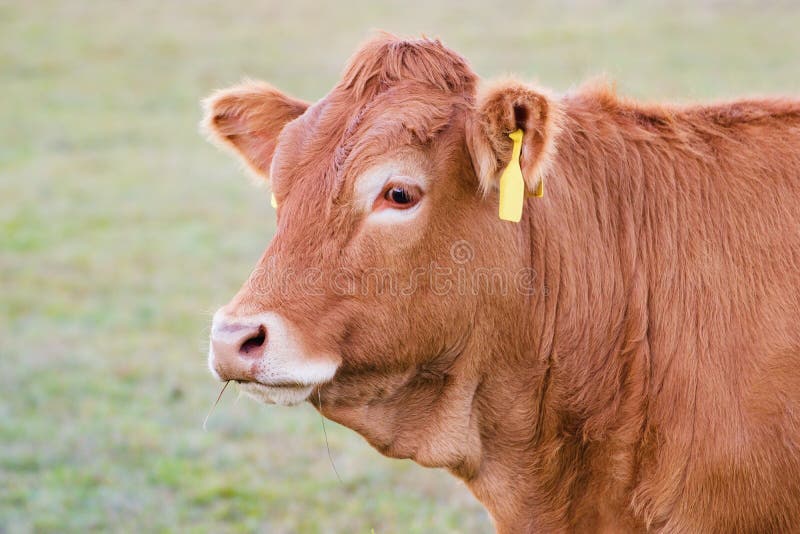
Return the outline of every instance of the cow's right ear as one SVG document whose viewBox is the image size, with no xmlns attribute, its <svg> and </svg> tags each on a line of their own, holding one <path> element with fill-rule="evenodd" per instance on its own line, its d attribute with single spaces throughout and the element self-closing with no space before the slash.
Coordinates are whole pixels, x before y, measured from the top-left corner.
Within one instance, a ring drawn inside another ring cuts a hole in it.
<svg viewBox="0 0 800 534">
<path fill-rule="evenodd" d="M 262 82 L 248 81 L 236 86 L 216 92 L 204 101 L 205 113 L 203 125 L 212 140 L 233 151 L 242 158 L 249 167 L 259 175 L 268 178 L 270 167 L 280 132 L 286 124 L 303 114 L 308 107 L 308 103 L 288 96 L 267 83 Z"/>
<path fill-rule="evenodd" d="M 473 165 L 484 194 L 496 189 L 502 172 L 511 160 L 513 143 L 508 135 L 518 129 L 523 131 L 520 165 L 528 191 L 535 191 L 546 171 L 555 151 L 555 140 L 560 129 L 561 113 L 559 103 L 542 91 L 534 89 L 515 80 L 504 80 L 493 84 L 481 92 L 474 110 L 468 118 L 466 128 L 466 139 Z"/>
</svg>

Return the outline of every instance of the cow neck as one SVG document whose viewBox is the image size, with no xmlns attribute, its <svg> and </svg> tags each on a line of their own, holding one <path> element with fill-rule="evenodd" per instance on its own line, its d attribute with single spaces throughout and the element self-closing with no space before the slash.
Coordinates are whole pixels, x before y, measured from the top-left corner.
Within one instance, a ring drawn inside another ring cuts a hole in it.
<svg viewBox="0 0 800 534">
<path fill-rule="evenodd" d="M 646 282 L 641 276 L 636 251 L 624 246 L 636 229 L 630 218 L 630 205 L 605 184 L 581 183 L 581 179 L 598 180 L 598 175 L 576 170 L 599 168 L 591 159 L 605 154 L 566 147 L 565 153 L 571 155 L 572 181 L 560 180 L 557 176 L 550 182 L 575 189 L 544 202 L 529 200 L 520 230 L 528 234 L 530 263 L 540 279 L 539 291 L 526 299 L 527 323 L 518 328 L 516 336 L 498 336 L 517 340 L 513 346 L 495 347 L 485 368 L 473 402 L 480 440 L 480 462 L 467 483 L 493 516 L 499 531 L 558 530 L 579 524 L 582 518 L 606 514 L 626 522 L 625 491 L 635 476 L 635 458 L 644 416 L 642 406 L 647 370 L 646 354 L 630 348 L 639 346 L 646 318 L 637 302 L 646 302 Z M 627 230 L 606 233 L 596 218 L 575 216 L 579 211 L 598 212 L 597 202 L 619 206 L 612 218 L 600 223 Z M 579 488 L 604 487 L 603 495 L 579 494 Z M 598 467 L 599 459 L 617 456 L 621 460 Z M 586 161 L 575 161 L 576 155 L 585 154 Z M 600 173 L 599 179 L 613 179 Z"/>
</svg>

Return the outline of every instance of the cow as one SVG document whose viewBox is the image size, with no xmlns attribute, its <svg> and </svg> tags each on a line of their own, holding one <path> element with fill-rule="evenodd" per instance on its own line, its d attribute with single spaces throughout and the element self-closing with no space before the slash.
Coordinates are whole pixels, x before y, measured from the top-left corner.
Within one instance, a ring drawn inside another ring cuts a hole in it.
<svg viewBox="0 0 800 534">
<path fill-rule="evenodd" d="M 382 454 L 446 469 L 463 481 L 488 511 L 498 532 L 789 532 L 800 526 L 800 99 L 762 98 L 689 105 L 640 103 L 618 96 L 608 82 L 593 80 L 561 95 L 511 78 L 482 84 L 465 59 L 434 38 L 404 39 L 380 33 L 356 51 L 334 89 L 314 104 L 287 95 L 267 83 L 252 80 L 215 93 L 205 101 L 205 126 L 213 141 L 235 153 L 255 175 L 267 180 L 277 207 L 277 230 L 257 266 L 239 292 L 213 316 L 209 360 L 211 373 L 265 402 L 286 405 L 310 402 L 322 415 L 356 431 Z M 525 190 L 518 222 L 500 219 L 501 177 L 518 162 Z"/>
</svg>

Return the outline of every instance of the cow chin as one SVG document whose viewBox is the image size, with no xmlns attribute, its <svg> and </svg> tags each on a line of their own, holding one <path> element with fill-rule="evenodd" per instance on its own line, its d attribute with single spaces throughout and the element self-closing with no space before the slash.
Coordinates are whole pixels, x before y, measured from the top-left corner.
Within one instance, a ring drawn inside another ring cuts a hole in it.
<svg viewBox="0 0 800 534">
<path fill-rule="evenodd" d="M 240 384 L 240 389 L 250 397 L 265 404 L 275 404 L 285 406 L 292 406 L 297 405 L 307 400 L 314 388 L 314 385 L 269 386 L 254 382 L 244 382 Z"/>
</svg>

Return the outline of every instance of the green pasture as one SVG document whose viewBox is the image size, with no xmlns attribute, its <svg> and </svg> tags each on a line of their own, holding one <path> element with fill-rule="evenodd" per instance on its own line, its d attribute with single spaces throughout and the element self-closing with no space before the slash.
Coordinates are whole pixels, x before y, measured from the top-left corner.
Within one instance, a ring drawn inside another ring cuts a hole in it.
<svg viewBox="0 0 800 534">
<path fill-rule="evenodd" d="M 444 3 L 431 0 L 328 2 L 309 0 L 182 1 L 176 0 L 0 0 L 0 532 L 172 531 L 221 532 L 487 532 L 492 528 L 488 517 L 464 486 L 443 472 L 381 457 L 353 432 L 327 422 L 330 450 L 342 483 L 331 469 L 319 416 L 310 406 L 293 409 L 260 406 L 229 389 L 204 431 L 201 423 L 219 388 L 205 369 L 209 315 L 238 289 L 270 239 L 275 219 L 265 192 L 253 186 L 233 160 L 205 142 L 197 130 L 201 97 L 246 76 L 261 78 L 305 99 L 318 99 L 332 86 L 349 54 L 375 29 L 438 36 L 465 55 L 484 78 L 512 73 L 562 92 L 594 74 L 608 73 L 621 93 L 649 99 L 691 100 L 768 93 L 800 93 L 800 9 L 795 2 L 615 2 L 579 0 L 560 2 L 463 0 Z"/>
</svg>

